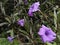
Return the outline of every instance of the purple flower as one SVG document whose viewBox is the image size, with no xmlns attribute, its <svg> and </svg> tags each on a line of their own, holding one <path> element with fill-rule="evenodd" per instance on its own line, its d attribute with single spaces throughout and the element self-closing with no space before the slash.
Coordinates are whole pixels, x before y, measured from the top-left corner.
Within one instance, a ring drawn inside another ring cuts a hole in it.
<svg viewBox="0 0 60 45">
<path fill-rule="evenodd" d="M 43 25 L 42 26 L 39 30 L 38 34 L 40 35 L 42 40 L 44 43 L 47 42 L 54 42 L 52 41 L 56 38 L 56 34 L 51 30 L 52 29 L 47 27 Z"/>
<path fill-rule="evenodd" d="M 36 3 L 33 3 L 30 7 L 28 12 L 29 16 L 33 16 L 33 12 L 39 11 L 39 4 L 40 6 L 39 2 L 34 2 Z"/>
<path fill-rule="evenodd" d="M 20 19 L 22 20 L 18 20 L 18 24 L 23 27 L 24 25 L 24 19 Z"/>
<path fill-rule="evenodd" d="M 14 37 L 8 36 L 7 38 L 9 42 L 13 42 Z"/>
<path fill-rule="evenodd" d="M 28 4 L 27 0 L 23 0 L 25 5 L 27 5 Z"/>
</svg>

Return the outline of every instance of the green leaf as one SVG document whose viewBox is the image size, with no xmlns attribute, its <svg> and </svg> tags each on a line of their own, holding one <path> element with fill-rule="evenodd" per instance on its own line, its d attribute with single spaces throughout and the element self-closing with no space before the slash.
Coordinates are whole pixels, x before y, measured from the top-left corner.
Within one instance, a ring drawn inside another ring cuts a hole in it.
<svg viewBox="0 0 60 45">
<path fill-rule="evenodd" d="M 11 30 L 7 31 L 7 33 L 10 33 L 11 37 L 14 37 L 14 33 L 12 28 Z"/>
<path fill-rule="evenodd" d="M 0 23 L 0 26 L 2 26 L 9 23 L 5 22 L 2 22 L 4 23 Z"/>
<path fill-rule="evenodd" d="M 11 21 L 10 17 L 6 17 L 5 20 L 9 21 L 7 22 L 10 23 L 11 23 Z"/>
<path fill-rule="evenodd" d="M 7 44 L 11 45 L 10 44 L 7 40 L 6 38 L 0 38 L 0 45 L 9 45 Z"/>
<path fill-rule="evenodd" d="M 53 45 L 57 45 L 55 41 L 53 44 Z"/>
<path fill-rule="evenodd" d="M 24 34 L 29 35 L 26 31 L 20 29 L 18 30 Z"/>
<path fill-rule="evenodd" d="M 52 44 L 47 42 L 47 45 L 52 45 Z"/>
<path fill-rule="evenodd" d="M 52 43 L 48 43 L 47 41 L 47 45 L 57 45 L 56 42 Z"/>
</svg>

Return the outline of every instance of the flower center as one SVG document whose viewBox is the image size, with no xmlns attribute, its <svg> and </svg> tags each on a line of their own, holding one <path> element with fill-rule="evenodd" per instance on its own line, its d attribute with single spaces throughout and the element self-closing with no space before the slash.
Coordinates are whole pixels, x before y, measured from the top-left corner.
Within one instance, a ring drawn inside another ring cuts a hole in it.
<svg viewBox="0 0 60 45">
<path fill-rule="evenodd" d="M 47 35 L 48 37 L 49 33 L 48 30 L 47 32 L 46 30 L 45 35 Z"/>
</svg>

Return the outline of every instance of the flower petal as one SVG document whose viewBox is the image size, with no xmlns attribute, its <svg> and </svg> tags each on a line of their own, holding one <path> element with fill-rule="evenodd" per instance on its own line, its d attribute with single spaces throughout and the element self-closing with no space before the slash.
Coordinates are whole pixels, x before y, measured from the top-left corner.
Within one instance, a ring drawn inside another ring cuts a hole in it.
<svg viewBox="0 0 60 45">
<path fill-rule="evenodd" d="M 30 7 L 28 12 L 29 16 L 33 16 L 33 14 L 31 13 L 38 11 L 39 9 L 39 4 L 40 6 L 39 2 L 34 2 L 36 3 L 33 3 Z"/>
<path fill-rule="evenodd" d="M 49 41 L 49 38 L 45 35 L 43 36 L 41 36 L 42 41 L 45 43 Z"/>
<path fill-rule="evenodd" d="M 49 40 L 47 41 L 52 42 L 55 38 L 57 38 L 52 35 L 48 35 Z"/>
<path fill-rule="evenodd" d="M 40 28 L 38 34 L 41 35 L 45 35 L 45 30 L 42 28 Z"/>
<path fill-rule="evenodd" d="M 51 29 L 50 27 L 49 29 L 50 31 L 49 32 L 51 35 L 56 36 L 56 35 Z"/>
</svg>

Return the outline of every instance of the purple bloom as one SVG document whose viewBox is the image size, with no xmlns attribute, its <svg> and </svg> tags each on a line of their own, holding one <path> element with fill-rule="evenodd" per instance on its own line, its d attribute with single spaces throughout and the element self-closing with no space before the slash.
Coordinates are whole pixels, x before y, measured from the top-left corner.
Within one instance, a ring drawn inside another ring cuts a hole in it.
<svg viewBox="0 0 60 45">
<path fill-rule="evenodd" d="M 23 0 L 25 5 L 27 5 L 28 4 L 27 0 Z"/>
<path fill-rule="evenodd" d="M 7 37 L 9 38 L 7 38 L 9 42 L 12 42 L 13 41 L 13 37 L 9 36 Z"/>
<path fill-rule="evenodd" d="M 36 3 L 33 3 L 30 7 L 28 12 L 29 16 L 33 16 L 33 12 L 39 11 L 39 4 L 40 6 L 39 2 L 34 2 Z"/>
<path fill-rule="evenodd" d="M 22 20 L 18 20 L 18 24 L 23 27 L 24 25 L 24 19 L 20 19 Z"/>
<path fill-rule="evenodd" d="M 39 30 L 38 34 L 40 35 L 43 42 L 54 42 L 52 41 L 56 38 L 56 34 L 51 30 L 52 29 L 47 27 L 43 25 L 42 26 Z"/>
</svg>

